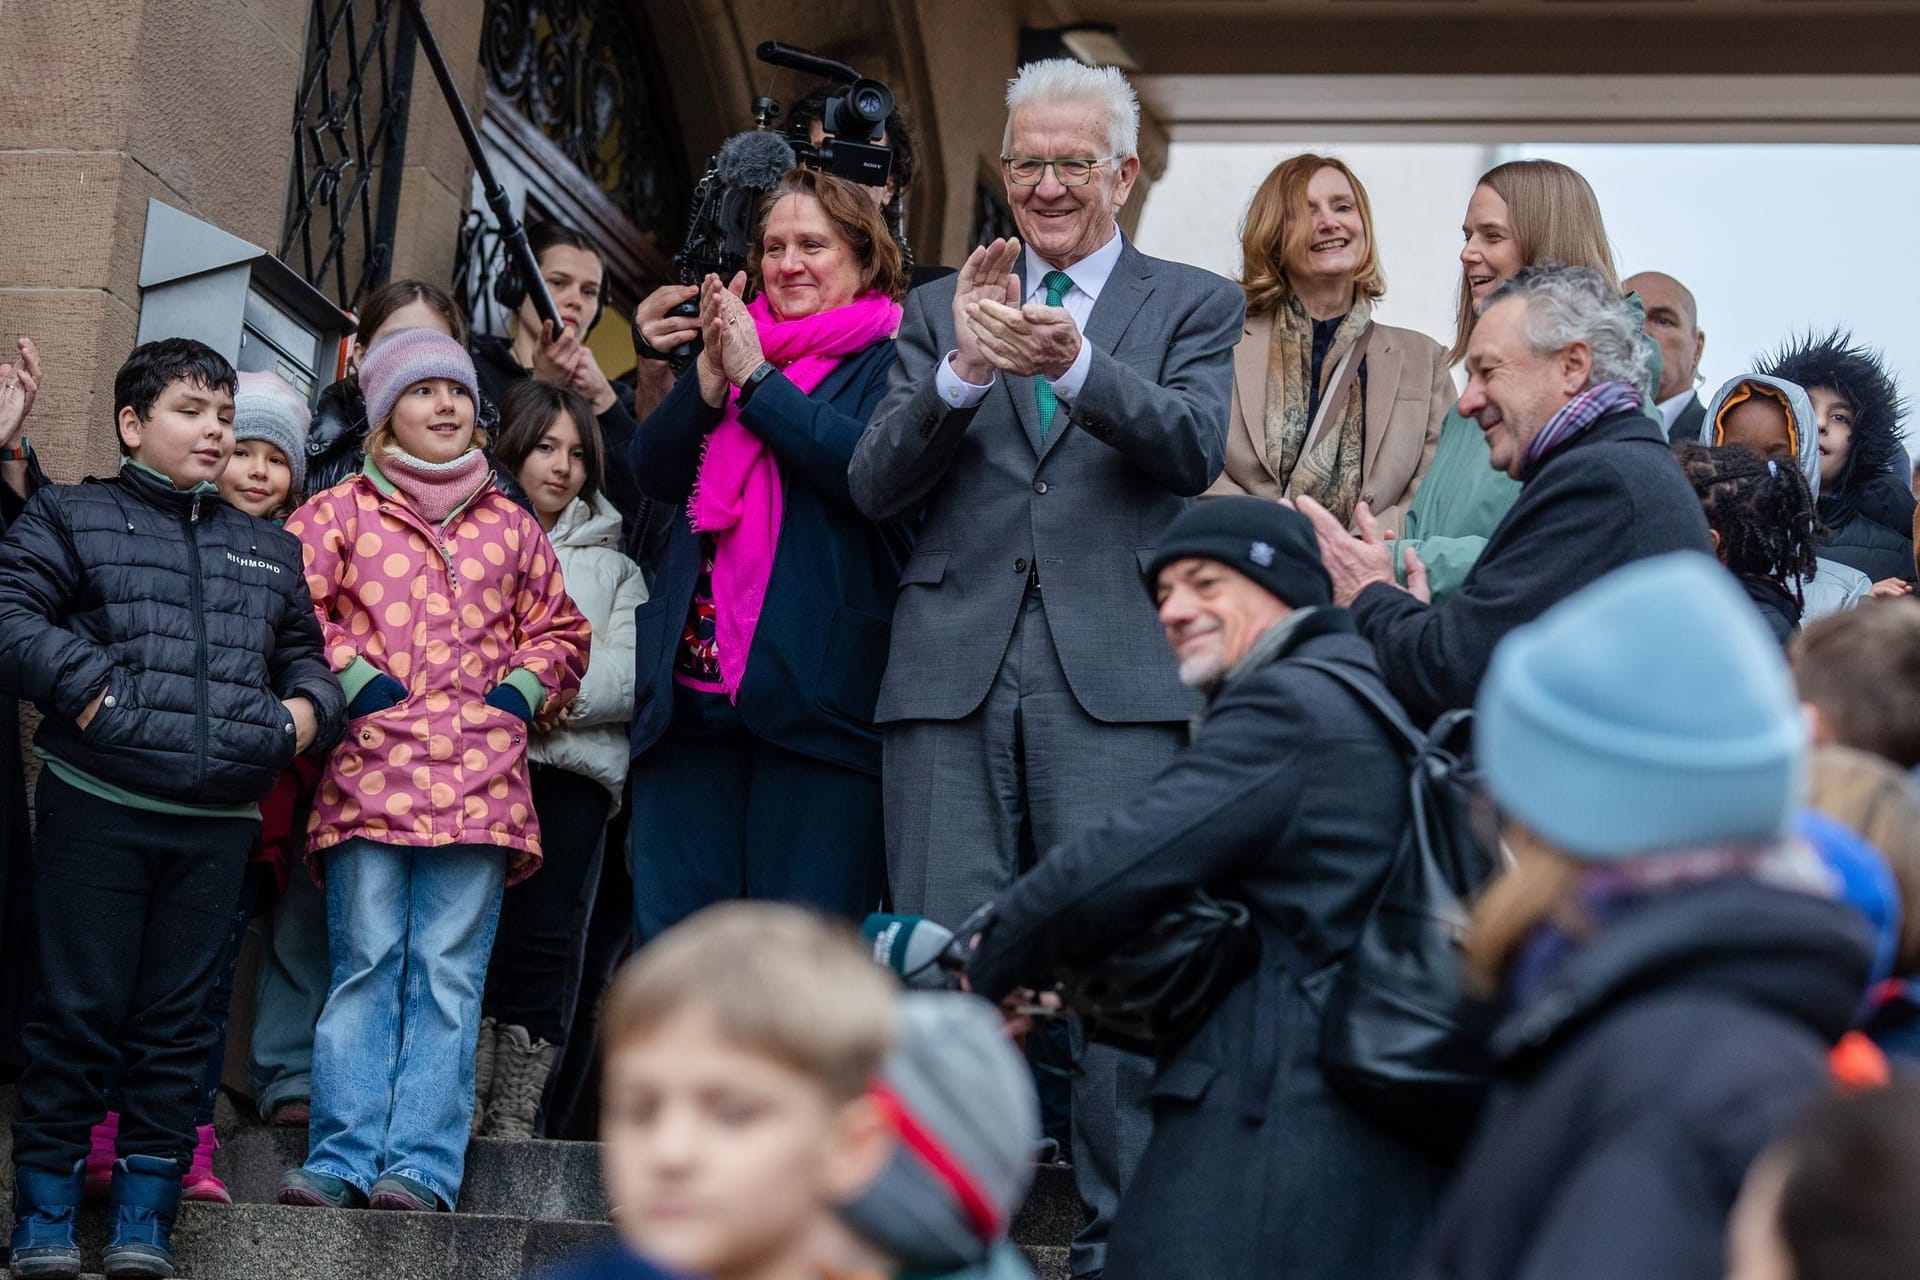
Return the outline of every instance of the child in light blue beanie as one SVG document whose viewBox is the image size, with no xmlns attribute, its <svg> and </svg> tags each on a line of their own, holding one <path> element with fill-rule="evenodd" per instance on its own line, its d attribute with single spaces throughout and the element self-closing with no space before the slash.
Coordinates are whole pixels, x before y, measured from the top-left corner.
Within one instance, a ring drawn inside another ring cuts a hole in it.
<svg viewBox="0 0 1920 1280">
<path fill-rule="evenodd" d="M 1578 860 L 1612 860 L 1660 851 L 1724 844 L 1770 844 L 1783 838 L 1804 798 L 1808 735 L 1782 651 L 1724 569 L 1702 554 L 1675 553 L 1628 566 L 1585 589 L 1503 640 L 1495 654 L 1476 709 L 1475 752 L 1491 793 L 1502 809 Z"/>
<path fill-rule="evenodd" d="M 1852 1026 L 1874 967 L 1874 938 L 1860 910 L 1836 898 L 1835 877 L 1792 828 L 1807 788 L 1808 737 L 1780 649 L 1732 577 L 1706 555 L 1688 552 L 1637 562 L 1608 575 L 1507 636 L 1496 650 L 1476 708 L 1475 750 L 1515 862 L 1476 902 L 1466 950 L 1472 970 L 1505 1006 L 1488 1046 L 1504 1081 L 1441 1207 L 1414 1278 L 1537 1275 L 1563 1280 L 1718 1274 L 1727 1213 L 1746 1168 L 1802 1107 L 1833 1088 L 1829 1051 Z"/>
</svg>

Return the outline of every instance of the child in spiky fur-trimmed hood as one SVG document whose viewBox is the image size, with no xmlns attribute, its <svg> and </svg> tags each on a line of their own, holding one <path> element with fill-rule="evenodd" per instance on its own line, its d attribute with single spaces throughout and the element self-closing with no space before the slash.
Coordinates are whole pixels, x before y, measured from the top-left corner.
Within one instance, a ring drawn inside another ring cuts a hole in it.
<svg viewBox="0 0 1920 1280">
<path fill-rule="evenodd" d="M 1801 336 L 1761 363 L 1766 373 L 1798 384 L 1807 390 L 1819 426 L 1820 484 L 1818 515 L 1826 530 L 1820 542 L 1820 555 L 1859 569 L 1875 581 L 1875 596 L 1908 594 L 1915 574 L 1912 533 L 1915 506 L 1900 428 L 1907 407 L 1879 352 L 1854 341 L 1851 333 L 1837 329 L 1823 337 Z"/>
</svg>

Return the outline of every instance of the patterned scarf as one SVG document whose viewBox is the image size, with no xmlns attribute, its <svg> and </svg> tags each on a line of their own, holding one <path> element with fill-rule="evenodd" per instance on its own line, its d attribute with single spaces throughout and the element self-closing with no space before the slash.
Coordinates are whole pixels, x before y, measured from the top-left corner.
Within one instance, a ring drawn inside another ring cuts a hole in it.
<svg viewBox="0 0 1920 1280">
<path fill-rule="evenodd" d="M 1343 523 L 1349 522 L 1360 495 L 1364 442 L 1364 401 L 1357 378 L 1334 420 L 1312 449 L 1306 448 L 1311 427 L 1313 322 L 1298 299 L 1289 293 L 1276 311 L 1269 355 L 1264 434 L 1267 464 L 1288 494 L 1311 496 Z M 1340 323 L 1323 360 L 1318 391 L 1324 397 L 1341 360 L 1370 322 L 1372 301 L 1360 296 Z"/>
<path fill-rule="evenodd" d="M 777 461 L 758 436 L 741 423 L 737 388 L 729 388 L 721 420 L 707 439 L 688 513 L 694 529 L 714 538 L 715 640 L 723 686 L 736 699 L 765 597 L 779 537 L 784 501 Z M 838 308 L 788 321 L 776 318 L 764 294 L 748 304 L 766 360 L 775 364 L 804 393 L 811 393 L 846 357 L 894 334 L 903 309 L 886 296 L 869 292 Z"/>
<path fill-rule="evenodd" d="M 1529 445 L 1524 456 L 1524 474 L 1530 477 L 1547 457 L 1602 418 L 1614 413 L 1641 409 L 1644 400 L 1638 388 L 1624 381 L 1610 381 L 1593 385 L 1570 400 L 1548 422 Z"/>
</svg>

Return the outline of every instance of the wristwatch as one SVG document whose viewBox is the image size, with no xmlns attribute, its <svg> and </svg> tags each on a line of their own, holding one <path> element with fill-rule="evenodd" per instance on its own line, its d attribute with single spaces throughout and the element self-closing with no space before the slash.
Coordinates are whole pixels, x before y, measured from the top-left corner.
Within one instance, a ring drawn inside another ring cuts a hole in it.
<svg viewBox="0 0 1920 1280">
<path fill-rule="evenodd" d="M 777 368 L 771 361 L 764 361 L 741 383 L 737 403 L 738 407 L 744 407 L 763 382 L 777 372 Z"/>
</svg>

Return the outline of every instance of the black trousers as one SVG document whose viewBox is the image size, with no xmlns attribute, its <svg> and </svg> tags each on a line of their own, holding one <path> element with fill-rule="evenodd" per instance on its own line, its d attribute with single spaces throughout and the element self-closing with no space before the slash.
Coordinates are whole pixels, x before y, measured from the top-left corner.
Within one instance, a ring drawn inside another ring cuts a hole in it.
<svg viewBox="0 0 1920 1280">
<path fill-rule="evenodd" d="M 686 732 L 677 720 L 660 741 L 633 761 L 629 777 L 630 822 L 627 855 L 633 879 L 636 948 L 709 905 L 741 898 L 793 902 L 856 922 L 877 908 L 885 889 L 885 854 L 879 777 L 797 754 L 758 739 L 746 730 L 712 735 Z"/>
<path fill-rule="evenodd" d="M 598 1028 L 601 1002 L 617 968 L 632 950 L 633 889 L 631 877 L 623 856 L 602 858 L 599 887 L 588 923 L 581 979 L 565 1050 L 558 1056 L 548 1094 L 545 1129 L 548 1137 L 585 1141 L 598 1141 L 600 1108 L 600 1061 Z M 626 849 L 628 809 L 623 808 L 608 824 L 607 848 L 617 851 Z"/>
<path fill-rule="evenodd" d="M 27 1059 L 13 1131 L 14 1164 L 63 1175 L 87 1155 L 91 1127 L 106 1112 L 106 1088 L 117 1082 L 120 1109 L 118 1152 L 189 1161 L 195 1145 L 195 1114 L 201 1100 L 213 1026 L 206 1015 L 209 992 L 228 936 L 249 850 L 261 830 L 259 820 L 177 817 L 139 811 L 83 793 L 44 769 L 38 785 L 36 940 L 41 986 L 23 1041 Z"/>
<path fill-rule="evenodd" d="M 535 762 L 529 767 L 532 796 L 541 831 L 543 861 L 538 871 L 506 892 L 489 967 L 483 1011 L 503 1024 L 524 1026 L 535 1039 L 564 1046 L 578 990 L 588 922 L 599 883 L 611 795 L 602 785 L 586 776 Z"/>
</svg>

